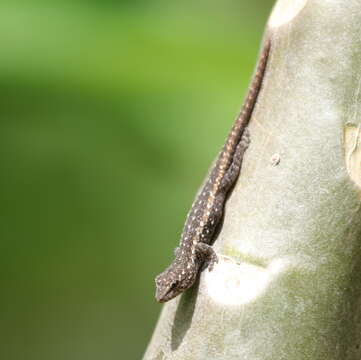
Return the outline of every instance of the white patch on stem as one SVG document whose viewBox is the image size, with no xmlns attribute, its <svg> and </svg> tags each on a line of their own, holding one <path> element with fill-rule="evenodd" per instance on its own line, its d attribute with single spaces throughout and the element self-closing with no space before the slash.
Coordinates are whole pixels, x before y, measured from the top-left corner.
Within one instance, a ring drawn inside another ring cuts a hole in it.
<svg viewBox="0 0 361 360">
<path fill-rule="evenodd" d="M 210 297 L 216 302 L 228 305 L 235 305 L 246 304 L 255 300 L 265 291 L 272 281 L 286 265 L 285 261 L 281 260 L 276 260 L 270 263 L 266 268 L 247 263 L 238 264 L 224 257 L 219 259 L 219 263 L 214 268 L 211 272 L 205 272 L 205 284 Z"/>
<path fill-rule="evenodd" d="M 278 27 L 284 24 L 289 22 L 296 17 L 299 12 L 304 8 L 308 1 L 309 0 L 278 0 L 273 10 L 268 23 L 270 27 Z"/>
</svg>

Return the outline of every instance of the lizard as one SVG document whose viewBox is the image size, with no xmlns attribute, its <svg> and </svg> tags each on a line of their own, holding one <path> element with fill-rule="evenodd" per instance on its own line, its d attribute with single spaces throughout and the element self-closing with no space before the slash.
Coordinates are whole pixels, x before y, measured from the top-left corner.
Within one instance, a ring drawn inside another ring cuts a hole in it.
<svg viewBox="0 0 361 360">
<path fill-rule="evenodd" d="M 265 41 L 259 59 L 254 76 L 251 82 L 247 96 L 241 109 L 207 179 L 196 197 L 188 214 L 181 237 L 179 246 L 175 250 L 175 259 L 167 269 L 155 278 L 156 288 L 155 298 L 159 303 L 169 301 L 189 288 L 193 285 L 200 271 L 208 266 L 210 272 L 219 260 L 211 245 L 217 227 L 223 216 L 224 207 L 227 196 L 239 175 L 244 154 L 250 143 L 250 136 L 247 126 L 249 122 L 259 94 L 264 76 L 271 47 L 271 41 L 269 36 Z"/>
</svg>

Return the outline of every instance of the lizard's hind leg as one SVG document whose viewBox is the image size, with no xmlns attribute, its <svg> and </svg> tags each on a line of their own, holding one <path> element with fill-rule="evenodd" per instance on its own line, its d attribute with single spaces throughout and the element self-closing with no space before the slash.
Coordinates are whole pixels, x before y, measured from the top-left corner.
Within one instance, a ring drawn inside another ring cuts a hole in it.
<svg viewBox="0 0 361 360">
<path fill-rule="evenodd" d="M 227 192 L 229 188 L 233 185 L 237 178 L 239 174 L 241 167 L 245 151 L 246 151 L 250 143 L 250 136 L 248 128 L 245 128 L 241 138 L 236 148 L 231 165 L 230 165 L 225 174 L 221 182 L 220 187 L 220 191 L 225 191 Z"/>
</svg>

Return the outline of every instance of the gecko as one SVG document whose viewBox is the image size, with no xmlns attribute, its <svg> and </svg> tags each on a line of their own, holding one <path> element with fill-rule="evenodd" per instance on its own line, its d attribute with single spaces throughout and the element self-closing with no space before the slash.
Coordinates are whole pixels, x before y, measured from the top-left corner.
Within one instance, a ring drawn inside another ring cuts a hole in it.
<svg viewBox="0 0 361 360">
<path fill-rule="evenodd" d="M 167 269 L 155 278 L 156 288 L 155 298 L 159 303 L 169 301 L 189 288 L 193 285 L 199 272 L 207 267 L 210 272 L 219 259 L 211 246 L 216 229 L 222 218 L 226 199 L 239 175 L 244 154 L 250 143 L 250 136 L 247 126 L 249 122 L 259 94 L 264 76 L 271 47 L 271 41 L 269 37 L 265 41 L 259 59 L 254 76 L 251 82 L 247 96 L 241 109 L 207 179 L 196 197 L 188 214 L 181 237 L 179 246 L 175 250 L 175 259 Z"/>
</svg>

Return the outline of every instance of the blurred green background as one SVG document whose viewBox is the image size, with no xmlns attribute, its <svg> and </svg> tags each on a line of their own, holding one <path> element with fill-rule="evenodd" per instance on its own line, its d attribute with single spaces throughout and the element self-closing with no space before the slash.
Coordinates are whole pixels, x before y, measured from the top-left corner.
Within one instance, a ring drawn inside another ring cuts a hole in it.
<svg viewBox="0 0 361 360">
<path fill-rule="evenodd" d="M 154 276 L 163 270 L 173 256 L 188 208 L 211 162 L 218 152 L 239 109 L 255 63 L 265 23 L 274 0 L 174 1 L 49 0 L 45 1 L 2 0 L 0 7 L 0 107 L 1 117 L 0 138 L 1 249 L 0 360 L 51 359 L 140 359 L 152 334 L 161 306 L 154 301 Z"/>
</svg>

